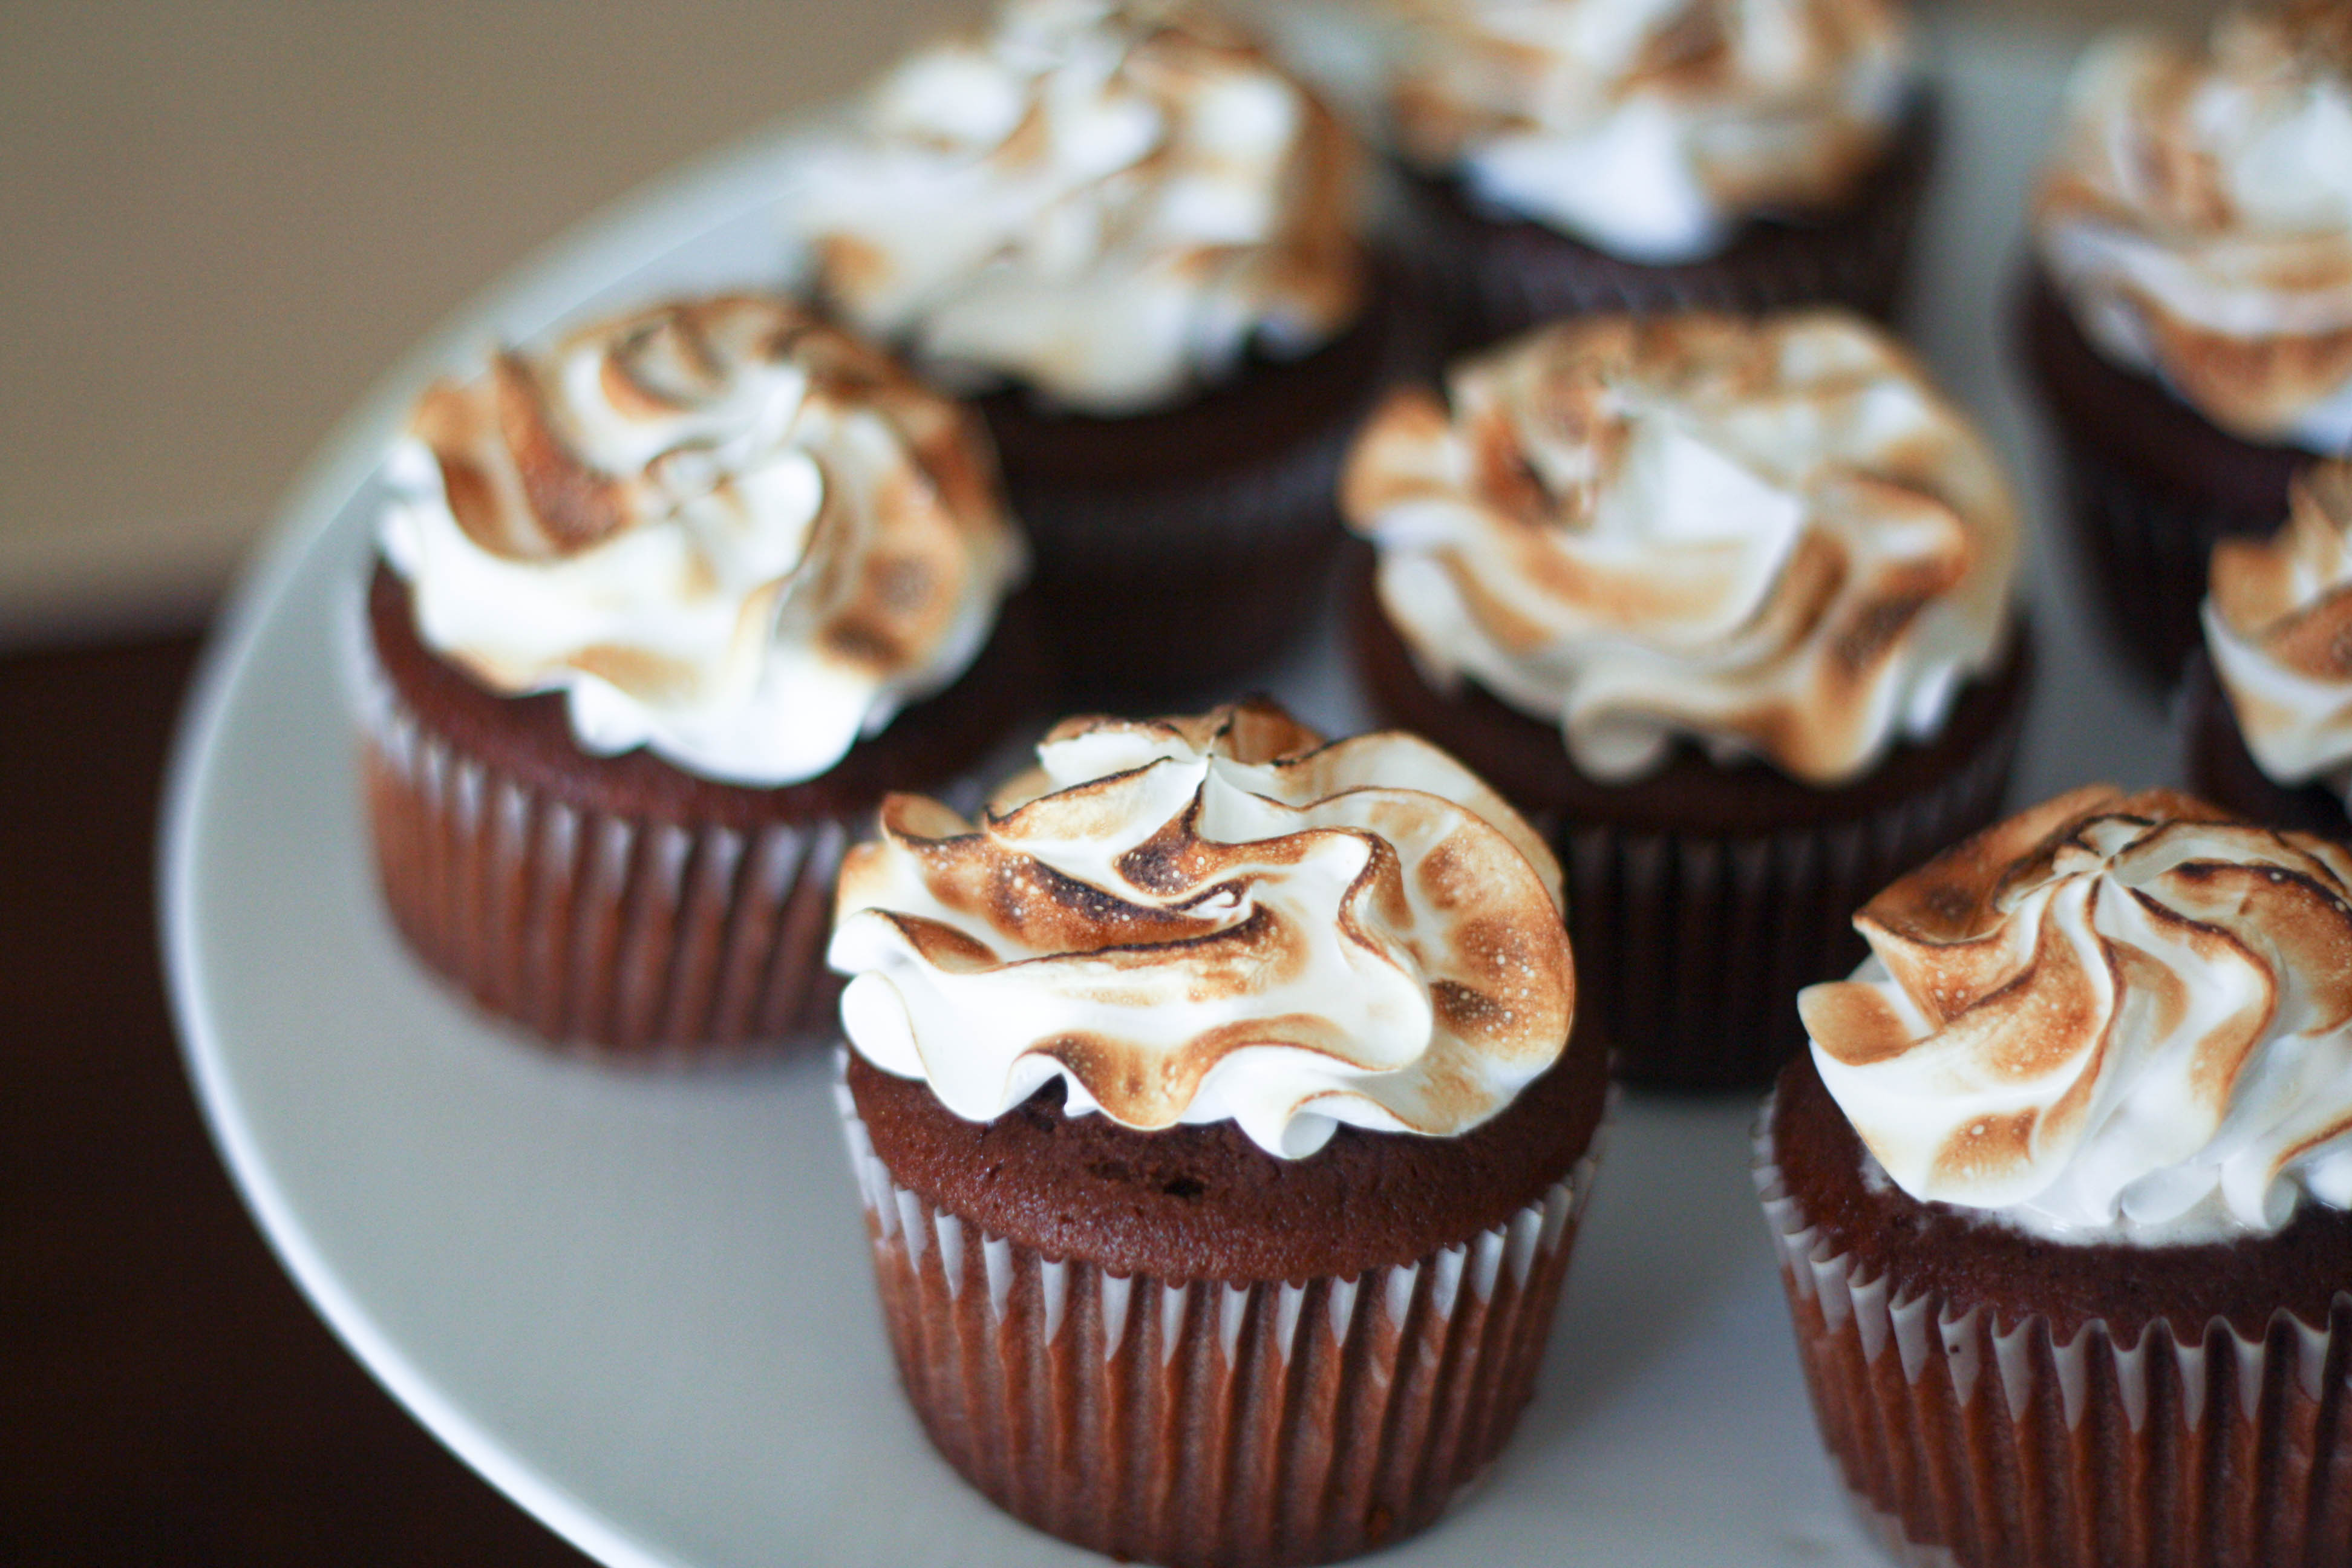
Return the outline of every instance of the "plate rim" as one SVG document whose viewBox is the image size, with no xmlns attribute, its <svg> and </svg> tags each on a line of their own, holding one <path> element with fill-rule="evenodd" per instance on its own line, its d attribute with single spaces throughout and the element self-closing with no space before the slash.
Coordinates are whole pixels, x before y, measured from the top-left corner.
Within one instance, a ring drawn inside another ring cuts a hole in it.
<svg viewBox="0 0 2352 1568">
<path fill-rule="evenodd" d="M 298 1219 L 244 1115 L 211 1003 L 196 931 L 206 808 L 217 782 L 220 737 L 257 652 L 318 552 L 331 546 L 338 519 L 375 472 L 387 433 L 430 376 L 481 340 L 532 334 L 578 310 L 583 302 L 728 223 L 751 217 L 775 201 L 774 163 L 824 120 L 821 110 L 782 116 L 639 184 L 538 246 L 440 319 L 341 417 L 303 464 L 246 556 L 205 636 L 170 738 L 157 820 L 155 880 L 158 943 L 176 1043 L 203 1121 L 231 1181 L 275 1258 L 331 1331 L 397 1404 L 466 1465 L 542 1525 L 610 1568 L 677 1568 L 583 1500 L 548 1479 L 437 1389 L 349 1289 Z"/>
</svg>

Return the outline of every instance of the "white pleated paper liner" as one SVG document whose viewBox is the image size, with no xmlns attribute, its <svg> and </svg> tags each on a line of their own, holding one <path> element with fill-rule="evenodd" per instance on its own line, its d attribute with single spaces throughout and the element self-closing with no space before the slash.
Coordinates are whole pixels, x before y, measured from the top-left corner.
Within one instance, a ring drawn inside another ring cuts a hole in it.
<svg viewBox="0 0 2352 1568">
<path fill-rule="evenodd" d="M 355 608 L 345 648 L 348 681 L 361 724 L 362 777 L 378 882 L 398 931 L 419 959 L 490 1013 L 522 1025 L 548 1041 L 604 1058 L 677 1063 L 769 1051 L 831 1034 L 840 982 L 824 968 L 833 888 L 845 850 L 864 824 L 835 816 L 745 830 L 590 809 L 554 797 L 471 754 L 403 704 L 373 655 Z"/>
<path fill-rule="evenodd" d="M 2328 1322 L 2314 1326 L 2282 1310 L 2255 1340 L 2217 1317 L 2194 1342 L 2178 1339 L 2166 1319 L 2124 1326 L 2095 1319 L 2062 1342 L 2039 1314 L 2004 1324 L 1980 1306 L 1958 1312 L 1938 1295 L 1909 1292 L 1832 1247 L 1786 1190 L 1774 1157 L 1769 1101 L 1758 1131 L 1754 1175 L 1779 1251 L 1798 1348 L 1822 1436 L 1860 1511 L 1899 1562 L 1971 1568 L 2028 1563 L 2048 1568 L 2340 1568 L 2352 1562 L 2352 1431 L 2346 1430 L 2347 1352 L 2352 1352 L 2352 1281 L 2335 1296 Z"/>
<path fill-rule="evenodd" d="M 845 1084 L 836 1087 L 850 1157 L 863 1196 L 886 1322 L 908 1394 L 940 1453 L 997 1505 L 1039 1529 L 1122 1560 L 1250 1568 L 1330 1561 L 1371 1550 L 1428 1526 L 1500 1450 L 1531 1393 L 1594 1166 L 1591 1152 L 1542 1199 L 1501 1224 L 1410 1264 L 1356 1277 L 1240 1284 L 1120 1276 L 1082 1258 L 1057 1259 L 970 1224 L 898 1184 L 878 1158 Z"/>
</svg>

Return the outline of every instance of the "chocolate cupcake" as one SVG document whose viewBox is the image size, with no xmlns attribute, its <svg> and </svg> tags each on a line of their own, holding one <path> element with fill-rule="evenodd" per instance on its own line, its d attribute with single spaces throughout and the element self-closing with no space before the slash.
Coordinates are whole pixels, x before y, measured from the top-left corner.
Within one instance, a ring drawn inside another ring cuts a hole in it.
<svg viewBox="0 0 2352 1568">
<path fill-rule="evenodd" d="M 1043 764 L 975 824 L 925 798 L 893 796 L 879 841 L 851 851 L 831 961 L 852 976 L 842 1008 L 852 1046 L 842 1099 L 887 1324 L 907 1394 L 941 1455 L 993 1501 L 1032 1525 L 1119 1559 L 1251 1568 L 1349 1557 L 1427 1527 L 1495 1456 L 1529 1395 L 1586 1193 L 1607 1084 L 1600 1052 L 1570 1037 L 1575 987 L 1552 857 L 1512 810 L 1454 761 L 1414 737 L 1377 733 L 1331 744 L 1264 703 L 1186 720 L 1066 722 L 1039 749 Z"/>
<path fill-rule="evenodd" d="M 2225 540 L 2216 547 L 2203 614 L 2205 647 L 2191 661 L 2179 705 L 2185 774 L 2195 793 L 2257 822 L 2352 840 L 2345 797 L 2352 783 L 2352 462 L 2315 464 L 2292 486 L 2288 521 L 2268 541 Z"/>
<path fill-rule="evenodd" d="M 2091 1568 L 2242 1564 L 2305 1568 L 2352 1562 L 2352 1436 L 2343 1397 L 2352 1368 L 2352 855 L 2327 840 L 2252 826 L 2170 791 L 2127 796 L 2102 785 L 2063 796 L 2000 826 L 1891 886 L 1856 917 L 1875 956 L 1852 981 L 1811 988 L 1800 1001 L 1813 1047 L 1789 1066 L 1760 1127 L 1757 1172 L 1822 1432 L 1857 1506 L 1905 1563 Z"/>
<path fill-rule="evenodd" d="M 2035 262 L 2021 315 L 2026 353 L 2059 440 L 2076 534 L 2108 634 L 2143 677 L 2169 687 L 2196 643 L 2207 563 L 2219 539 L 2272 531 L 2285 509 L 2288 480 L 2305 459 L 2352 450 L 2352 13 L 2337 0 L 2305 1 L 2226 14 L 2201 51 L 2137 31 L 2108 37 L 2086 55 L 2069 89 L 2065 130 L 2035 205 Z"/>
<path fill-rule="evenodd" d="M 1896 0 L 1777 0 L 1629 6 L 1602 0 L 1405 0 L 1391 97 L 1391 132 L 1408 166 L 1423 268 L 1453 310 L 1460 346 L 1477 347 L 1555 319 L 1584 313 L 1706 309 L 1752 314 L 1825 303 L 1889 318 L 1899 298 L 1935 140 L 1930 103 L 1911 79 L 1905 15 Z"/>
<path fill-rule="evenodd" d="M 1849 911 L 1895 872 L 1994 819 L 2022 720 L 2025 651 L 2009 612 L 2018 529 L 2007 486 L 1983 441 L 1885 335 L 1852 316 L 1822 311 L 1749 324 L 1715 316 L 1589 318 L 1547 330 L 1453 367 L 1445 401 L 1422 388 L 1394 394 L 1351 454 L 1342 508 L 1379 553 L 1356 614 L 1358 663 L 1377 710 L 1457 753 L 1536 820 L 1565 861 L 1585 1016 L 1618 1051 L 1621 1075 L 1681 1089 L 1763 1084 L 1801 1039 L 1785 1004 L 1798 986 L 1845 972 L 1858 955 Z"/>
<path fill-rule="evenodd" d="M 658 306 L 572 331 L 545 353 L 499 353 L 479 379 L 432 386 L 384 467 L 387 502 L 362 637 L 366 787 L 380 880 L 395 923 L 415 954 L 489 1011 L 557 1042 L 631 1056 L 694 1054 L 777 1042 L 825 1026 L 838 989 L 821 960 L 838 858 L 891 784 L 949 788 L 1031 713 L 1047 678 L 1024 615 L 1001 602 L 1023 570 L 1024 546 L 1003 515 L 977 422 L 877 353 L 784 300 L 724 296 Z"/>
<path fill-rule="evenodd" d="M 811 246 L 816 289 L 833 309 L 976 396 L 996 441 L 1011 503 L 1031 535 L 1046 621 L 1086 700 L 1118 705 L 1230 689 L 1277 651 L 1299 625 L 1298 605 L 1341 537 L 1329 502 L 1341 453 L 1403 338 L 1397 308 L 1356 236 L 1358 152 L 1326 108 L 1225 20 L 1182 0 L 1008 0 L 987 33 L 920 52 L 878 85 L 848 135 L 823 151 L 786 202 L 787 221 Z M 1145 612 L 1162 635 L 1136 635 Z"/>
</svg>

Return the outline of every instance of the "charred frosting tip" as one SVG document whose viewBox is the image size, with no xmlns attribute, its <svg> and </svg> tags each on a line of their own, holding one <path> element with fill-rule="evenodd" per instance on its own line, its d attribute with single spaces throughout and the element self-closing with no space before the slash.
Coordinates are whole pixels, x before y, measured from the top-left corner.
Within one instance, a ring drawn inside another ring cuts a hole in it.
<svg viewBox="0 0 2352 1568">
<path fill-rule="evenodd" d="M 1395 393 L 1359 438 L 1342 479 L 1342 509 L 1350 527 L 1379 547 L 1379 596 L 1426 673 L 1442 684 L 1467 678 L 1530 716 L 1558 724 L 1579 769 L 1601 781 L 1634 780 L 1662 766 L 1678 736 L 1727 758 L 1756 756 L 1808 783 L 1836 784 L 1868 770 L 1899 740 L 1934 737 L 1966 679 L 1988 669 L 2004 653 L 2018 531 L 2012 500 L 1989 448 L 1885 334 L 1843 312 L 1812 312 L 1749 322 L 1698 314 L 1647 320 L 1593 318 L 1550 327 L 1453 368 L 1444 402 L 1423 388 Z"/>
<path fill-rule="evenodd" d="M 1717 253 L 1746 217 L 1837 206 L 1883 158 L 1909 89 L 1908 48 L 1900 9 L 1889 0 L 1398 0 L 1407 24 L 1392 95 L 1397 133 L 1408 155 L 1432 168 L 1455 170 L 1480 197 L 1631 260 L 1670 264 Z"/>
<path fill-rule="evenodd" d="M 2323 839 L 2251 826 L 2183 795 L 2092 786 L 2053 800 L 1970 840 L 1890 887 L 1855 918 L 1874 955 L 1852 980 L 1811 987 L 1799 999 L 1822 1079 L 1890 1180 L 1916 1198 L 1978 1208 L 2032 1233 L 2071 1242 L 2197 1243 L 2278 1230 L 2304 1199 L 2352 1207 L 2352 855 Z"/>
<path fill-rule="evenodd" d="M 1438 1136 L 1461 1134 L 1496 1114 L 1560 1055 L 1575 996 L 1556 861 L 1524 820 L 1460 764 L 1413 736 L 1381 732 L 1328 743 L 1273 705 L 1256 701 L 1184 720 L 1066 722 L 1039 746 L 1040 768 L 1014 781 L 976 824 L 922 796 L 891 796 L 877 841 L 855 847 L 844 865 L 829 963 L 851 977 L 841 1007 L 850 1043 L 878 1068 L 927 1081 L 944 1104 L 969 1121 L 994 1120 L 1060 1076 L 1071 1113 L 1097 1111 L 1137 1130 L 1231 1120 L 1268 1152 L 1297 1159 L 1319 1150 L 1339 1123 Z"/>
<path fill-rule="evenodd" d="M 2068 89 L 2065 129 L 2036 203 L 2040 255 L 2085 332 L 2109 358 L 2160 379 L 2217 425 L 2246 440 L 2336 454 L 2352 446 L 2352 10 L 2340 0 L 2299 0 L 2225 13 L 2203 50 L 2139 29 L 2110 35 L 2087 52 Z"/>
<path fill-rule="evenodd" d="M 853 132 L 814 159 L 783 216 L 814 252 L 819 289 L 867 332 L 901 343 L 935 370 L 977 384 L 1013 380 L 1062 405 L 1102 416 L 1168 405 L 1229 374 L 1250 347 L 1300 353 L 1336 335 L 1359 311 L 1365 282 L 1354 230 L 1358 153 L 1327 109 L 1215 14 L 1183 0 L 1008 0 L 985 35 L 946 42 L 910 58 L 874 89 Z"/>
<path fill-rule="evenodd" d="M 2207 647 L 2248 749 L 2264 773 L 2284 786 L 2323 782 L 2341 795 L 2352 789 L 2352 461 L 2315 464 L 2294 481 L 2287 523 L 2270 540 L 2227 539 L 2215 546 L 2203 612 Z"/>
<path fill-rule="evenodd" d="M 993 626 L 1001 599 L 1024 571 L 1025 552 L 997 497 L 991 457 L 974 419 L 882 356 L 786 300 L 730 296 L 662 305 L 573 330 L 544 353 L 499 353 L 478 380 L 439 383 L 425 392 L 383 470 L 390 497 L 379 532 L 385 557 L 412 588 L 419 634 L 427 646 L 502 695 L 564 690 L 575 740 L 591 753 L 647 747 L 686 770 L 727 782 L 776 785 L 821 774 L 906 704 L 949 685 L 971 663 Z"/>
</svg>

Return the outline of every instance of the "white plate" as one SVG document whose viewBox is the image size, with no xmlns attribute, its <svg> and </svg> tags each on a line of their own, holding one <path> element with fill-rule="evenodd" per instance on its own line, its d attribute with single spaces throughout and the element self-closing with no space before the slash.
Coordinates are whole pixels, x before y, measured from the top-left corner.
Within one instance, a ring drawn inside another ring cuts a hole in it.
<svg viewBox="0 0 2352 1568">
<path fill-rule="evenodd" d="M 1027 1531 L 989 1507 L 933 1456 L 898 1395 L 873 1300 L 861 1220 L 829 1106 L 825 1063 L 683 1078 L 619 1076 L 549 1057 L 487 1025 L 424 978 L 394 943 L 367 875 L 335 647 L 370 533 L 372 462 L 419 380 L 466 346 L 531 333 L 588 304 L 696 286 L 774 280 L 774 243 L 758 211 L 791 155 L 782 133 L 687 171 L 504 284 L 409 363 L 326 449 L 220 628 L 186 720 L 172 784 L 163 871 L 169 964 L 184 1044 L 217 1142 L 287 1267 L 359 1357 L 450 1447 L 583 1550 L 614 1565 L 958 1564 L 1099 1561 Z M 1398 1564 L 1543 1561 L 1554 1564 L 1874 1563 L 1816 1444 L 1747 1165 L 1747 1103 L 1688 1106 L 1631 1098 L 1615 1125 L 1538 1399 L 1488 1479 L 1443 1526 L 1383 1555 Z M 1968 29 L 1944 40 L 1945 172 L 1922 246 L 1917 338 L 1961 399 L 1987 419 L 2031 482 L 2026 421 L 2000 365 L 2027 171 L 2043 143 L 2063 62 L 2054 47 Z M 2087 643 L 2046 546 L 2033 577 L 2042 659 L 2019 798 L 2103 776 L 2139 785 L 2170 771 L 2158 715 Z M 1300 660 L 1278 683 L 1309 717 L 1346 729 L 1358 706 L 1328 652 Z"/>
</svg>

